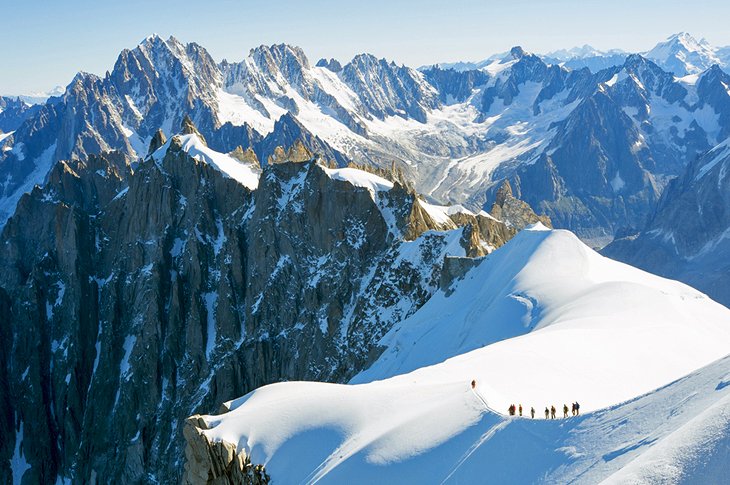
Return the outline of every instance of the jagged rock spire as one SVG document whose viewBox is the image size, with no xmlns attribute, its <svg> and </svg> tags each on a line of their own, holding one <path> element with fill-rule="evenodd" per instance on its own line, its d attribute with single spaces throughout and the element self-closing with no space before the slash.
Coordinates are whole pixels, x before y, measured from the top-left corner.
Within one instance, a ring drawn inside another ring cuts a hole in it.
<svg viewBox="0 0 730 485">
<path fill-rule="evenodd" d="M 164 145 L 168 141 L 164 133 L 161 129 L 158 129 L 151 139 L 148 151 L 148 155 L 150 155 Z"/>
<path fill-rule="evenodd" d="M 505 201 L 509 198 L 513 197 L 513 192 L 509 182 L 506 178 L 500 187 L 497 192 L 495 200 L 495 204 L 502 206 L 504 205 Z"/>
<path fill-rule="evenodd" d="M 552 223 L 550 219 L 547 215 L 538 215 L 528 203 L 514 197 L 511 185 L 506 178 L 497 192 L 494 203 L 490 211 L 494 217 L 519 230 L 531 224 L 539 222 L 548 227 L 552 227 Z"/>
<path fill-rule="evenodd" d="M 274 153 L 268 157 L 268 164 L 273 164 L 287 162 L 300 162 L 312 160 L 314 158 L 312 153 L 304 144 L 301 140 L 297 139 L 286 152 L 282 146 L 278 146 L 274 149 Z"/>
<path fill-rule="evenodd" d="M 256 166 L 260 166 L 259 160 L 255 152 L 250 147 L 245 150 L 239 145 L 233 151 L 229 153 L 230 156 L 242 162 L 246 163 L 250 163 Z"/>
<path fill-rule="evenodd" d="M 181 127 L 181 131 L 183 135 L 188 135 L 193 134 L 197 135 L 200 140 L 207 146 L 207 143 L 204 137 L 198 130 L 189 115 L 186 114 L 182 122 Z"/>
</svg>

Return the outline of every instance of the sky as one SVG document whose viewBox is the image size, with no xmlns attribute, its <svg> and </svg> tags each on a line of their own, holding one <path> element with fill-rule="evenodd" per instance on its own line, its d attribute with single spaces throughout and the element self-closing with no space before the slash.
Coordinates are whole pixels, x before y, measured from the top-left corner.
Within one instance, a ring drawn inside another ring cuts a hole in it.
<svg viewBox="0 0 730 485">
<path fill-rule="evenodd" d="M 619 48 L 630 51 L 644 51 L 674 33 L 684 31 L 719 46 L 730 45 L 730 31 L 727 27 L 730 10 L 729 0 L 549 0 L 466 0 L 462 1 L 408 0 L 304 0 L 294 1 L 260 0 L 157 0 L 153 2 L 138 0 L 0 0 L 0 94 L 26 94 L 68 84 L 79 70 L 101 75 L 112 68 L 120 50 L 133 48 L 148 35 L 156 33 L 166 38 L 172 34 L 183 42 L 197 42 L 206 48 L 216 60 L 241 61 L 251 48 L 262 44 L 287 43 L 302 47 L 312 62 L 322 57 L 333 57 L 345 63 L 358 53 L 367 52 L 415 67 L 428 64 L 461 60 L 480 60 L 519 44 L 529 51 L 539 53 L 586 44 L 602 49 Z"/>
</svg>

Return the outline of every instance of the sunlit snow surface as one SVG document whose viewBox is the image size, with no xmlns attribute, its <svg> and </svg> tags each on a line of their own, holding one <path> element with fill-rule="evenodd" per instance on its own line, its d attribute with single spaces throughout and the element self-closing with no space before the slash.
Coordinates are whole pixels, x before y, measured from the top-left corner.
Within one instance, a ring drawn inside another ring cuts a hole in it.
<svg viewBox="0 0 730 485">
<path fill-rule="evenodd" d="M 367 189 L 372 193 L 380 191 L 387 191 L 393 188 L 393 183 L 377 175 L 361 170 L 353 168 L 344 168 L 332 169 L 323 167 L 323 169 L 331 179 L 337 180 L 346 181 L 357 187 L 362 187 Z"/>
<path fill-rule="evenodd" d="M 568 232 L 535 227 L 521 233 L 454 284 L 447 295 L 439 292 L 411 317 L 395 327 L 381 342 L 387 349 L 371 368 L 354 378 L 350 385 L 298 382 L 269 385 L 233 402 L 231 413 L 208 417 L 208 437 L 233 442 L 250 453 L 254 463 L 264 463 L 276 483 L 297 483 L 321 480 L 325 483 L 362 483 L 376 480 L 389 483 L 483 482 L 508 483 L 598 481 L 620 471 L 622 478 L 675 477 L 694 465 L 673 458 L 687 450 L 727 443 L 730 406 L 730 362 L 720 359 L 730 352 L 730 311 L 689 287 L 601 257 Z M 503 416 L 509 403 L 522 403 L 527 412 L 534 405 L 539 418 L 548 404 L 559 409 L 577 399 L 585 416 L 557 422 L 531 421 Z M 709 364 L 709 368 L 658 391 L 653 391 Z M 469 386 L 472 378 L 478 382 L 476 394 Z M 673 467 L 652 466 L 661 462 Z"/>
</svg>

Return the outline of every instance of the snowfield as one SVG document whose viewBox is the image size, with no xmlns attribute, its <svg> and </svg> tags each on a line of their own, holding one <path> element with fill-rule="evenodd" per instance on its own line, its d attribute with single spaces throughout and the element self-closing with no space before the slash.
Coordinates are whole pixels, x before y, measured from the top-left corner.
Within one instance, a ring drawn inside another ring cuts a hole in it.
<svg viewBox="0 0 730 485">
<path fill-rule="evenodd" d="M 689 287 L 599 256 L 569 232 L 535 225 L 486 258 L 445 292 L 441 291 L 380 341 L 387 349 L 373 365 L 346 385 L 300 382 L 268 385 L 230 403 L 230 413 L 206 417 L 208 438 L 234 443 L 251 455 L 252 462 L 264 464 L 276 483 L 444 483 L 555 483 L 578 482 L 651 483 L 704 476 L 716 467 L 727 467 L 730 451 L 730 325 L 730 311 Z M 544 407 L 554 405 L 562 416 L 562 405 L 580 401 L 582 416 L 566 420 L 544 421 Z M 537 420 L 504 416 L 510 403 L 523 404 L 526 416 L 534 405 Z M 470 388 L 471 379 L 478 381 L 475 392 Z"/>
</svg>

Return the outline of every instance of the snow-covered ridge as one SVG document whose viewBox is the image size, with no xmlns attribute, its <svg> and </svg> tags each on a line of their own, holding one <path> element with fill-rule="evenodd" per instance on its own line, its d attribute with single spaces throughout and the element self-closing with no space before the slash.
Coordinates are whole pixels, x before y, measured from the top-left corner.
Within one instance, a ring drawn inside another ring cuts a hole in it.
<svg viewBox="0 0 730 485">
<path fill-rule="evenodd" d="M 333 168 L 321 167 L 331 179 L 336 180 L 345 181 L 357 187 L 362 187 L 367 189 L 373 194 L 380 191 L 387 191 L 393 188 L 394 184 L 390 181 L 379 176 L 363 170 L 349 167 L 332 169 Z"/>
<path fill-rule="evenodd" d="M 182 150 L 197 160 L 212 166 L 228 177 L 233 179 L 252 190 L 256 189 L 258 185 L 260 173 L 260 168 L 248 163 L 242 162 L 226 154 L 220 153 L 208 148 L 198 136 L 194 134 L 188 134 L 186 135 L 176 135 L 155 151 L 151 156 L 158 162 L 162 160 L 169 149 L 172 142 L 176 139 L 182 145 Z"/>
<path fill-rule="evenodd" d="M 701 412 L 700 405 L 716 402 L 724 409 L 730 408 L 726 381 L 730 364 L 724 360 L 696 379 L 706 387 L 717 385 L 722 394 L 702 394 L 693 398 L 691 410 L 687 411 L 686 385 L 651 392 L 730 354 L 730 311 L 689 287 L 601 257 L 567 231 L 551 231 L 536 225 L 493 253 L 452 286 L 449 296 L 439 292 L 417 312 L 392 330 L 380 343 L 388 348 L 376 363 L 347 385 L 299 382 L 269 385 L 232 402 L 229 414 L 206 417 L 208 438 L 237 444 L 256 463 L 264 464 L 274 479 L 284 482 L 317 481 L 359 483 L 385 476 L 397 480 L 474 480 L 488 467 L 500 470 L 516 482 L 522 475 L 528 483 L 543 480 L 547 472 L 566 476 L 587 471 L 606 478 Z M 552 422 L 522 421 L 502 417 L 510 403 L 522 403 L 527 411 L 533 405 L 541 417 L 544 407 L 578 400 L 584 412 L 614 407 L 567 422 L 568 430 L 580 429 L 577 435 Z M 648 405 L 676 409 L 669 417 L 653 415 L 645 408 L 641 424 L 621 425 L 622 419 Z M 510 458 L 518 448 L 520 457 L 535 456 L 534 464 Z M 534 446 L 535 436 L 551 444 Z M 644 442 L 643 436 L 653 433 L 655 439 Z M 647 394 L 635 403 L 619 404 Z M 469 388 L 473 378 L 477 383 L 476 392 Z"/>
<path fill-rule="evenodd" d="M 610 406 L 663 385 L 730 352 L 730 311 L 688 286 L 658 277 L 601 256 L 580 242 L 572 233 L 535 226 L 532 230 L 524 231 L 484 261 L 453 287 L 449 295 L 437 293 L 412 317 L 393 328 L 380 343 L 388 348 L 372 366 L 355 378 L 352 382 L 366 382 L 414 371 L 454 358 L 441 364 L 464 376 L 471 371 L 490 387 L 488 400 L 500 411 L 515 400 L 538 404 L 543 400 L 559 402 L 582 398 L 587 410 Z M 495 372 L 509 362 L 510 373 Z M 616 362 L 616 355 L 622 355 L 622 362 Z M 632 372 L 640 367 L 644 373 Z M 595 375 L 605 376 L 597 382 Z"/>
</svg>

